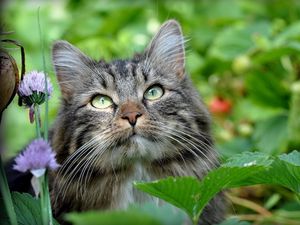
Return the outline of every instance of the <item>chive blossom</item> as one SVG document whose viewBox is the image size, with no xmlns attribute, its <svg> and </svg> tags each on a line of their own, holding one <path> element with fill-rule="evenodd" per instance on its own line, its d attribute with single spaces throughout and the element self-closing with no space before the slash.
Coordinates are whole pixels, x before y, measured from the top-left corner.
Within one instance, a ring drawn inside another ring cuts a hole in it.
<svg viewBox="0 0 300 225">
<path fill-rule="evenodd" d="M 49 78 L 47 78 L 47 90 L 45 90 L 45 76 L 44 72 L 33 71 L 26 74 L 25 75 L 19 86 L 18 93 L 21 98 L 24 105 L 28 107 L 30 107 L 34 104 L 39 104 L 37 105 L 43 104 L 45 100 L 47 94 L 49 98 L 50 97 L 53 90 L 53 88 Z"/>
<path fill-rule="evenodd" d="M 34 176 L 38 177 L 44 174 L 44 173 L 47 167 L 48 168 L 52 170 L 58 169 L 59 165 L 56 161 L 55 157 L 55 153 L 52 150 L 49 144 L 49 143 L 42 139 L 37 139 L 33 141 L 27 146 L 27 147 L 15 160 L 16 163 L 13 168 L 21 172 L 25 172 L 29 170 Z"/>
</svg>

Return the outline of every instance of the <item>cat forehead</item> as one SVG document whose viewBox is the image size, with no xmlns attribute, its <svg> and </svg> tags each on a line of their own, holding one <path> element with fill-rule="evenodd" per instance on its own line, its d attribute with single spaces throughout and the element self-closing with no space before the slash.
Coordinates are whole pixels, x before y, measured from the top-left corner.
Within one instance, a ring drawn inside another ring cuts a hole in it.
<svg viewBox="0 0 300 225">
<path fill-rule="evenodd" d="M 97 79 L 102 87 L 106 89 L 116 91 L 120 94 L 125 95 L 131 95 L 135 93 L 139 87 L 143 88 L 146 82 L 150 80 L 152 73 L 150 69 L 146 74 L 144 65 L 142 61 L 122 60 L 116 60 L 109 63 L 106 63 L 102 61 L 98 63 L 96 69 L 95 67 L 94 73 L 87 78 L 92 80 Z"/>
<path fill-rule="evenodd" d="M 144 83 L 148 81 L 151 77 L 155 77 L 155 71 L 151 68 L 146 66 L 145 62 L 141 60 L 142 61 L 132 60 L 116 60 L 109 63 L 104 63 L 106 64 L 100 63 L 98 69 L 98 71 L 103 75 L 99 77 L 102 78 L 104 74 L 104 78 L 111 78 L 113 82 L 117 83 L 128 82 L 133 82 Z"/>
</svg>

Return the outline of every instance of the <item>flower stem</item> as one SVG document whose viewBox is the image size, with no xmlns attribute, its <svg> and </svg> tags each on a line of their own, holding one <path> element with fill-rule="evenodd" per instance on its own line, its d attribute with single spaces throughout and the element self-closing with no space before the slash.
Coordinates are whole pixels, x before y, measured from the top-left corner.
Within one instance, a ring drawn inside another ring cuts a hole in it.
<svg viewBox="0 0 300 225">
<path fill-rule="evenodd" d="M 38 138 L 41 138 L 40 121 L 40 115 L 39 106 L 38 104 L 34 104 L 34 113 L 36 128 L 36 134 Z"/>
<path fill-rule="evenodd" d="M 38 8 L 38 26 L 40 41 L 40 43 L 42 54 L 43 69 L 45 76 L 45 93 L 48 93 L 48 88 L 47 77 L 46 68 L 45 51 L 43 37 L 40 20 L 40 8 Z M 49 98 L 48 94 L 46 94 L 45 99 L 45 111 L 44 128 L 44 138 L 47 142 L 48 140 L 48 98 Z"/>
<path fill-rule="evenodd" d="M 53 224 L 51 203 L 49 191 L 48 176 L 48 171 L 46 171 L 45 176 L 45 189 L 46 197 L 45 195 L 46 199 L 47 209 L 48 210 L 49 224 L 51 225 Z"/>
<path fill-rule="evenodd" d="M 40 196 L 41 210 L 43 225 L 49 225 L 49 217 L 47 204 L 47 200 L 46 196 L 47 194 L 45 186 L 45 175 L 41 175 L 43 176 L 39 177 L 40 191 Z"/>
<path fill-rule="evenodd" d="M 2 159 L 0 154 L 0 176 L 1 180 L 0 185 L 1 193 L 4 203 L 11 225 L 18 225 L 16 215 L 13 204 L 10 191 L 8 185 L 6 177 L 2 163 Z"/>
</svg>

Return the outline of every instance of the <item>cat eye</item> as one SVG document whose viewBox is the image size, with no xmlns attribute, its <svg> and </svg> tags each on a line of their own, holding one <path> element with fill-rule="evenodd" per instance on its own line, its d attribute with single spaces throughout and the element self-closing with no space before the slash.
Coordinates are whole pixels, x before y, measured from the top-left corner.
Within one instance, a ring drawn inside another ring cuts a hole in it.
<svg viewBox="0 0 300 225">
<path fill-rule="evenodd" d="M 98 95 L 94 97 L 93 98 L 91 102 L 91 105 L 96 108 L 100 109 L 104 109 L 109 107 L 112 106 L 113 102 L 111 98 L 107 96 L 103 95 Z"/>
<path fill-rule="evenodd" d="M 161 98 L 164 93 L 163 89 L 159 86 L 158 85 L 154 85 L 147 89 L 147 90 L 144 94 L 144 98 L 148 100 L 156 100 L 160 98 Z"/>
</svg>

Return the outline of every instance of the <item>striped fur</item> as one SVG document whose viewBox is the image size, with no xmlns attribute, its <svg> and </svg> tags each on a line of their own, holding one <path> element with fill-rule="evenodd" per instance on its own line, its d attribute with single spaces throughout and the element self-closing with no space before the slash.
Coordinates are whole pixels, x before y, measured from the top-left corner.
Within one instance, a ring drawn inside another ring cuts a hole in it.
<svg viewBox="0 0 300 225">
<path fill-rule="evenodd" d="M 62 93 L 62 102 L 58 116 L 51 132 L 51 139 L 52 145 L 56 152 L 58 161 L 62 166 L 58 171 L 52 174 L 52 203 L 57 217 L 66 212 L 74 210 L 80 211 L 92 209 L 106 209 L 125 208 L 132 202 L 142 202 L 149 198 L 146 194 L 136 191 L 132 185 L 132 181 L 146 181 L 164 178 L 168 176 L 195 176 L 200 179 L 211 169 L 217 166 L 218 162 L 210 133 L 210 119 L 206 109 L 185 73 L 185 62 L 184 41 L 179 23 L 171 19 L 164 24 L 148 46 L 144 53 L 127 60 L 116 60 L 109 63 L 102 61 L 97 62 L 84 55 L 81 51 L 65 41 L 57 41 L 53 47 L 53 63 Z M 220 196 L 212 201 L 205 211 L 203 218 L 203 224 L 214 224 L 223 217 L 224 205 Z M 122 118 L 120 109 L 129 102 L 141 111 L 141 115 L 133 128 L 127 120 Z M 115 102 L 111 107 L 104 109 L 96 109 L 90 104 L 92 97 L 98 94 L 108 95 Z M 163 88 L 164 94 L 160 99 L 153 101 L 146 100 L 143 96 L 146 90 L 155 84 Z"/>
</svg>

